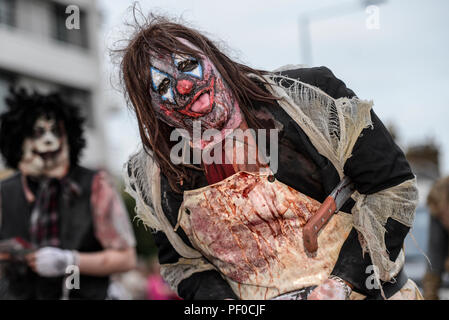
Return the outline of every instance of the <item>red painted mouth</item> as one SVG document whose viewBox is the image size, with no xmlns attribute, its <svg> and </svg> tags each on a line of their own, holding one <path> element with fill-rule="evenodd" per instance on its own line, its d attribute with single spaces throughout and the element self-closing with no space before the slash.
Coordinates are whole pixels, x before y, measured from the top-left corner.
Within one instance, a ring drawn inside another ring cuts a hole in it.
<svg viewBox="0 0 449 320">
<path fill-rule="evenodd" d="M 212 78 L 209 85 L 196 93 L 189 103 L 185 108 L 181 110 L 177 110 L 178 112 L 193 118 L 201 117 L 208 113 L 212 110 L 214 102 L 214 88 L 215 78 Z"/>
<path fill-rule="evenodd" d="M 42 159 L 47 160 L 48 160 L 54 157 L 59 154 L 60 150 L 61 152 L 62 147 L 61 146 L 56 150 L 48 152 L 38 152 L 37 150 L 33 150 L 33 153 L 41 157 Z"/>
</svg>

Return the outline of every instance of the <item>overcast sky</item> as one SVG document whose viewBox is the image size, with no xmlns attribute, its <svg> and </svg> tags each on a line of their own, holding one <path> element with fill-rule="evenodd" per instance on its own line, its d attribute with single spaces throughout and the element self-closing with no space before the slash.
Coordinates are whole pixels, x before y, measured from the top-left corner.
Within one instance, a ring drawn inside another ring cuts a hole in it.
<svg viewBox="0 0 449 320">
<path fill-rule="evenodd" d="M 390 0 L 379 6 L 379 29 L 368 29 L 367 24 L 373 16 L 366 12 L 358 0 L 299 0 L 295 1 L 275 0 L 204 1 L 200 0 L 179 1 L 165 0 L 139 1 L 144 12 L 154 11 L 182 17 L 192 25 L 203 31 L 214 39 L 224 41 L 231 50 L 231 56 L 253 67 L 271 70 L 286 64 L 304 64 L 300 49 L 302 45 L 298 22 L 301 14 L 308 14 L 311 20 L 310 29 L 312 66 L 327 66 L 361 98 L 374 101 L 374 110 L 386 124 L 394 124 L 397 130 L 400 144 L 403 148 L 433 139 L 440 147 L 443 174 L 449 174 L 449 66 L 449 0 Z M 136 126 L 121 100 L 117 104 L 123 109 L 110 121 L 109 134 L 112 149 L 118 154 L 113 160 L 119 165 L 126 160 L 128 154 L 138 146 Z M 123 23 L 130 15 L 128 10 L 133 1 L 119 0 L 100 0 L 99 4 L 104 20 L 102 35 L 106 46 L 110 47 L 120 32 L 124 30 Z"/>
</svg>

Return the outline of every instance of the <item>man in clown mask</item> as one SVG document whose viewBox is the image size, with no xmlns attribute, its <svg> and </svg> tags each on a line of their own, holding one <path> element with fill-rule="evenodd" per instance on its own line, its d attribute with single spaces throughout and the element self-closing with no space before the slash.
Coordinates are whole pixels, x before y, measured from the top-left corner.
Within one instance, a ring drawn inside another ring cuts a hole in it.
<svg viewBox="0 0 449 320">
<path fill-rule="evenodd" d="M 126 173 L 127 191 L 136 199 L 138 216 L 153 230 L 159 254 L 162 275 L 180 296 L 187 299 L 345 299 L 364 297 L 371 299 L 420 299 L 420 293 L 403 271 L 404 257 L 403 242 L 412 224 L 417 201 L 416 181 L 404 155 L 372 109 L 372 103 L 360 99 L 326 68 L 285 68 L 272 72 L 256 70 L 232 60 L 209 39 L 196 30 L 160 17 L 151 16 L 146 23 L 140 24 L 123 53 L 121 71 L 127 97 L 137 117 L 143 148 L 128 160 Z M 320 231 L 317 252 L 308 252 L 304 245 L 303 228 L 317 212 L 320 205 L 346 175 L 355 185 L 355 193 Z M 235 143 L 226 144 L 237 130 L 258 132 L 258 136 L 248 135 Z M 176 131 L 187 140 L 188 150 L 178 159 L 178 145 Z M 252 159 L 246 152 L 251 149 L 257 151 L 257 159 Z M 266 157 L 265 147 L 264 133 L 270 148 L 270 155 Z M 193 162 L 190 153 L 202 155 Z"/>
<path fill-rule="evenodd" d="M 69 167 L 69 154 L 66 134 L 62 130 L 61 123 L 57 123 L 55 118 L 50 115 L 45 115 L 38 119 L 34 124 L 32 136 L 25 139 L 23 147 L 23 157 L 19 163 L 19 168 L 25 175 L 38 177 L 41 176 L 57 178 L 62 178 L 67 174 Z"/>
<path fill-rule="evenodd" d="M 5 278 L 0 280 L 9 283 L 2 298 L 15 299 L 55 299 L 62 298 L 85 299 L 106 299 L 110 274 L 127 271 L 135 266 L 135 242 L 126 210 L 110 179 L 104 171 L 94 171 L 78 166 L 79 156 L 85 145 L 82 126 L 83 122 L 76 107 L 66 102 L 56 94 L 44 95 L 17 90 L 6 100 L 9 109 L 1 116 L 1 128 L 0 149 L 7 166 L 18 171 L 15 175 L 0 182 L 0 240 L 22 244 L 24 255 L 14 255 L 9 252 L 0 252 L 1 259 L 6 261 Z M 73 281 L 66 282 L 69 275 Z"/>
</svg>

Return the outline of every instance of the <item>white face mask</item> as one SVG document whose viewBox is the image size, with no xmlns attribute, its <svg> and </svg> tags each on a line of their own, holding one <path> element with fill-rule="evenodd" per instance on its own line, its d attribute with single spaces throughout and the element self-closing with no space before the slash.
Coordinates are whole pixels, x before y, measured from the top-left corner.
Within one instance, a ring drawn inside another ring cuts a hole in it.
<svg viewBox="0 0 449 320">
<path fill-rule="evenodd" d="M 25 175 L 36 176 L 43 176 L 55 178 L 61 178 L 66 175 L 69 167 L 69 153 L 66 135 L 61 125 L 55 119 L 46 117 L 39 117 L 34 125 L 32 136 L 25 139 L 23 145 L 23 156 L 19 164 L 19 168 Z"/>
</svg>

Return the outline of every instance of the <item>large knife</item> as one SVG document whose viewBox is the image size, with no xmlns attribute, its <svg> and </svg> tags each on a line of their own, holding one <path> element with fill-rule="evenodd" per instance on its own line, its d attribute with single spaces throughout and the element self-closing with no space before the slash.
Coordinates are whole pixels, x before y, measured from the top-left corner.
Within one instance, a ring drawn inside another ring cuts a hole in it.
<svg viewBox="0 0 449 320">
<path fill-rule="evenodd" d="M 318 248 L 318 235 L 320 231 L 330 219 L 333 214 L 339 211 L 344 204 L 351 196 L 354 191 L 354 186 L 348 177 L 344 177 L 322 204 L 314 216 L 308 220 L 303 229 L 303 239 L 305 248 L 311 253 L 315 253 Z"/>
</svg>

